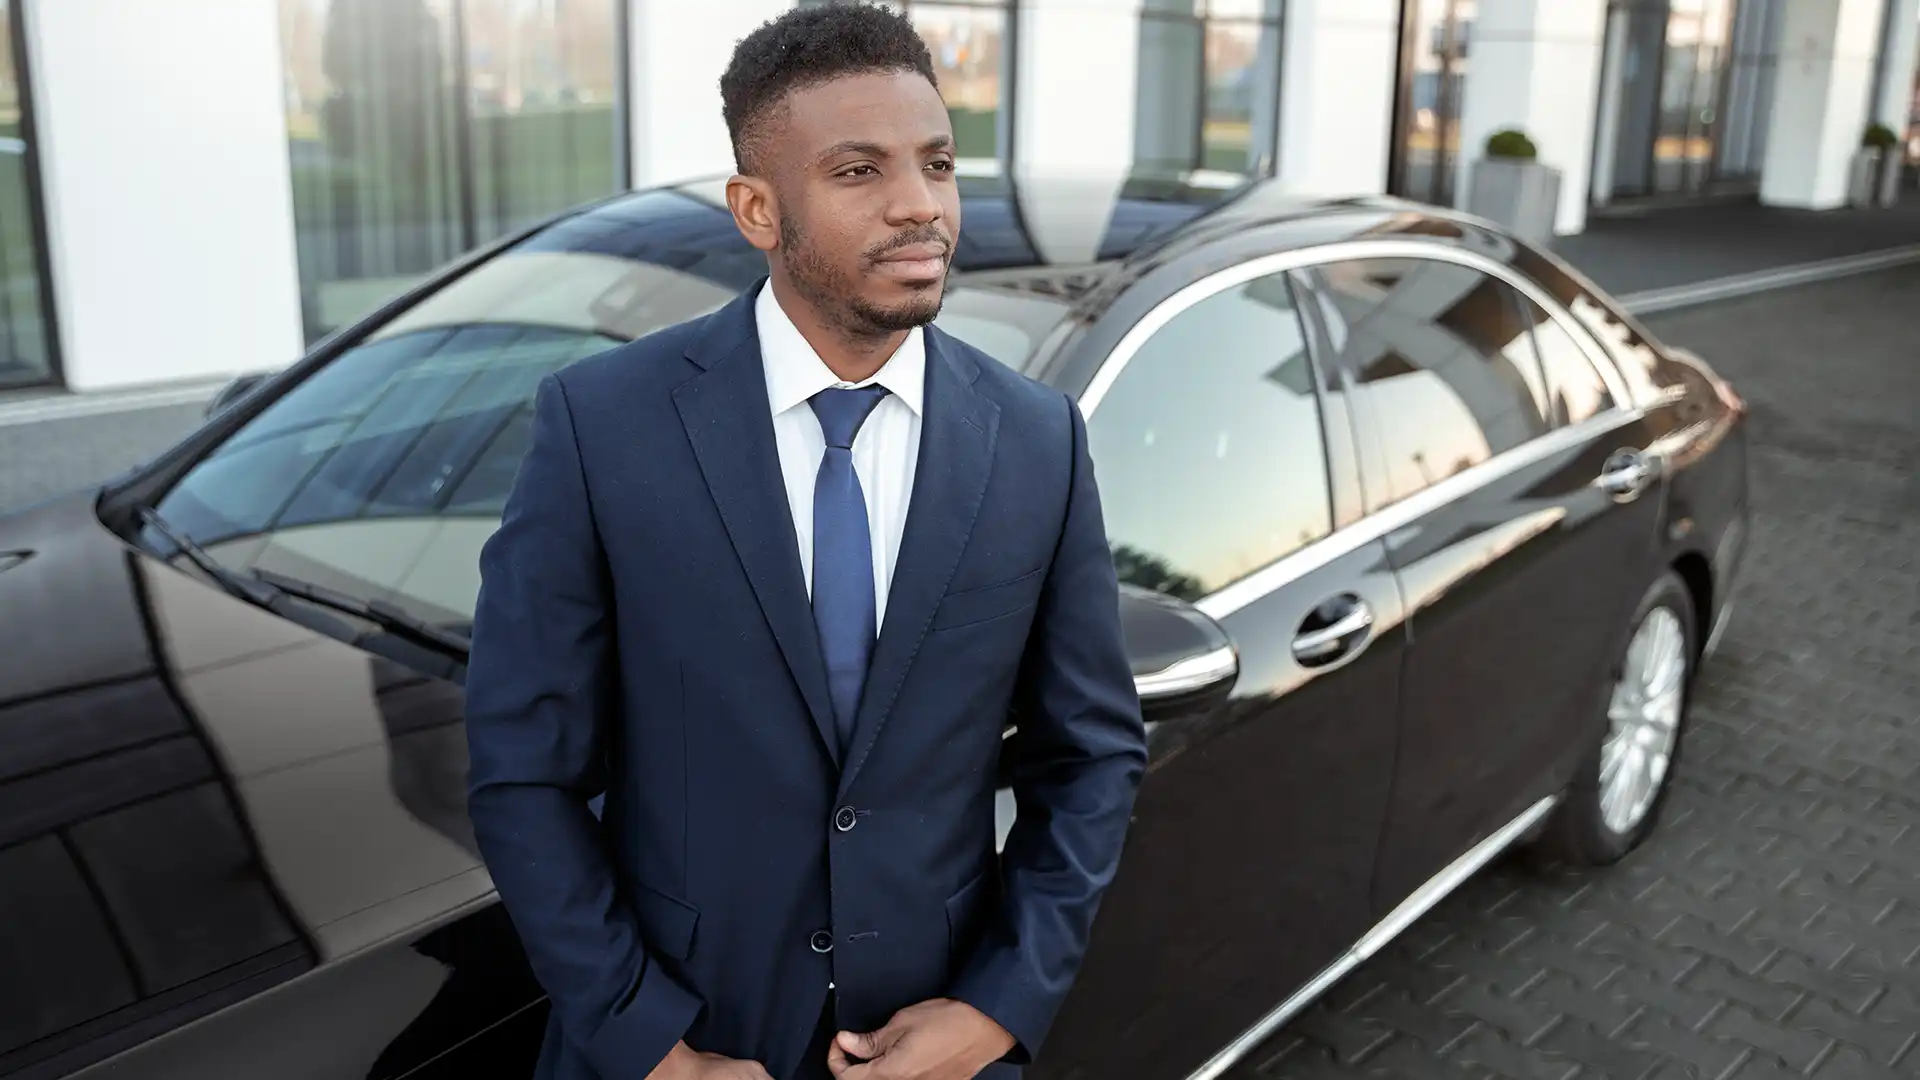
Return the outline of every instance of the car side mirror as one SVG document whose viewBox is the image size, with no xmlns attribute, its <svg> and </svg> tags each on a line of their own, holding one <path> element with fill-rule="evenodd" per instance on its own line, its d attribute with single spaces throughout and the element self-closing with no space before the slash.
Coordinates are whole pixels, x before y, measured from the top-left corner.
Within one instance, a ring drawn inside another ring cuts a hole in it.
<svg viewBox="0 0 1920 1080">
<path fill-rule="evenodd" d="M 236 377 L 221 388 L 207 404 L 204 410 L 204 417 L 212 417 L 251 390 L 266 378 L 266 373 L 251 373 Z"/>
<path fill-rule="evenodd" d="M 1240 672 L 1238 652 L 1233 640 L 1217 622 L 1191 604 L 1168 595 L 1123 583 L 1120 588 L 1120 609 L 1123 633 L 1145 720 L 1154 724 L 1205 716 L 1226 701 L 1231 694 Z"/>
</svg>

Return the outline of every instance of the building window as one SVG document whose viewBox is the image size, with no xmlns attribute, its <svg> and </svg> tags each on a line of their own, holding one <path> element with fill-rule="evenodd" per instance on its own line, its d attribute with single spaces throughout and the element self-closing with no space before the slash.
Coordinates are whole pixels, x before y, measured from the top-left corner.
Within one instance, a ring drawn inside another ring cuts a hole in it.
<svg viewBox="0 0 1920 1080">
<path fill-rule="evenodd" d="M 1268 176 L 1274 171 L 1278 123 L 1279 74 L 1282 0 L 1146 0 L 1141 12 L 1134 162 L 1144 172 L 1179 172 L 1200 169 Z"/>
<path fill-rule="evenodd" d="M 1477 15 L 1477 0 L 1407 0 L 1402 15 L 1399 84 L 1396 106 L 1396 139 L 1388 189 L 1394 194 L 1440 206 L 1454 206 L 1460 159 L 1459 137 L 1470 37 Z"/>
<path fill-rule="evenodd" d="M 0 388 L 50 382 L 56 377 L 55 346 L 45 295 L 42 220 L 38 212 L 36 165 L 23 66 L 24 36 L 21 32 L 19 4 L 10 0 L 0 0 L 0 121 L 0 270 L 5 274 L 0 286 Z"/>
<path fill-rule="evenodd" d="M 464 252 L 580 203 L 614 193 L 628 184 L 620 109 L 624 47 L 620 0 L 279 0 L 298 253 L 309 341 L 359 317 Z"/>
<path fill-rule="evenodd" d="M 907 14 L 931 53 L 936 78 L 951 119 L 955 142 L 955 156 L 964 162 L 999 163 L 1011 141 L 1008 110 L 1004 106 L 1010 77 L 1013 0 L 874 0 L 878 4 Z M 868 0 L 800 0 L 802 8 Z"/>
</svg>

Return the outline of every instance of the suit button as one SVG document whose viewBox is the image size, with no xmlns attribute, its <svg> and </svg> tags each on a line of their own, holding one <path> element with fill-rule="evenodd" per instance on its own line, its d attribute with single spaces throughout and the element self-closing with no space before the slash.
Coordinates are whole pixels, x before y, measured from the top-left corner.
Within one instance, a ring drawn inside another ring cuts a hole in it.
<svg viewBox="0 0 1920 1080">
<path fill-rule="evenodd" d="M 824 954 L 830 952 L 833 947 L 833 937 L 827 930 L 818 930 L 811 935 L 810 944 L 813 951 Z"/>
<path fill-rule="evenodd" d="M 856 810 L 849 806 L 841 806 L 836 813 L 834 820 L 835 827 L 842 832 L 849 832 L 855 827 L 857 820 Z"/>
</svg>

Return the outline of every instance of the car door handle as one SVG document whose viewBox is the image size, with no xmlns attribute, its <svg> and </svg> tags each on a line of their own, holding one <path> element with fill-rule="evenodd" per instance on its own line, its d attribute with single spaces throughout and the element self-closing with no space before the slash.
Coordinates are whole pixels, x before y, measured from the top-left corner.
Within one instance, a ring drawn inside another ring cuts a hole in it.
<svg viewBox="0 0 1920 1080">
<path fill-rule="evenodd" d="M 1370 631 L 1374 623 L 1373 613 L 1365 601 L 1357 597 L 1349 597 L 1351 610 L 1328 625 L 1298 634 L 1292 644 L 1293 655 L 1304 665 L 1315 666 L 1352 650 L 1362 635 Z"/>
<path fill-rule="evenodd" d="M 1657 466 L 1641 451 L 1625 450 L 1612 455 L 1595 481 L 1595 485 L 1617 498 L 1635 498 L 1645 490 L 1657 473 Z"/>
</svg>

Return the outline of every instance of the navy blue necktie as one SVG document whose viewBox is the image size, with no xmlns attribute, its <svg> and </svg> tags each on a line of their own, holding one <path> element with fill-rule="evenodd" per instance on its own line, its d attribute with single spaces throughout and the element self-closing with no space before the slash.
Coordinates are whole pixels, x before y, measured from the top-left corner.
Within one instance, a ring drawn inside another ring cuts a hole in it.
<svg viewBox="0 0 1920 1080">
<path fill-rule="evenodd" d="M 861 425 L 888 392 L 878 385 L 852 389 L 824 389 L 809 400 L 821 426 L 826 446 L 814 489 L 812 607 L 827 670 L 837 729 L 843 751 L 849 747 L 870 654 L 878 633 L 871 542 L 866 505 L 852 459 L 851 447 Z"/>
</svg>

